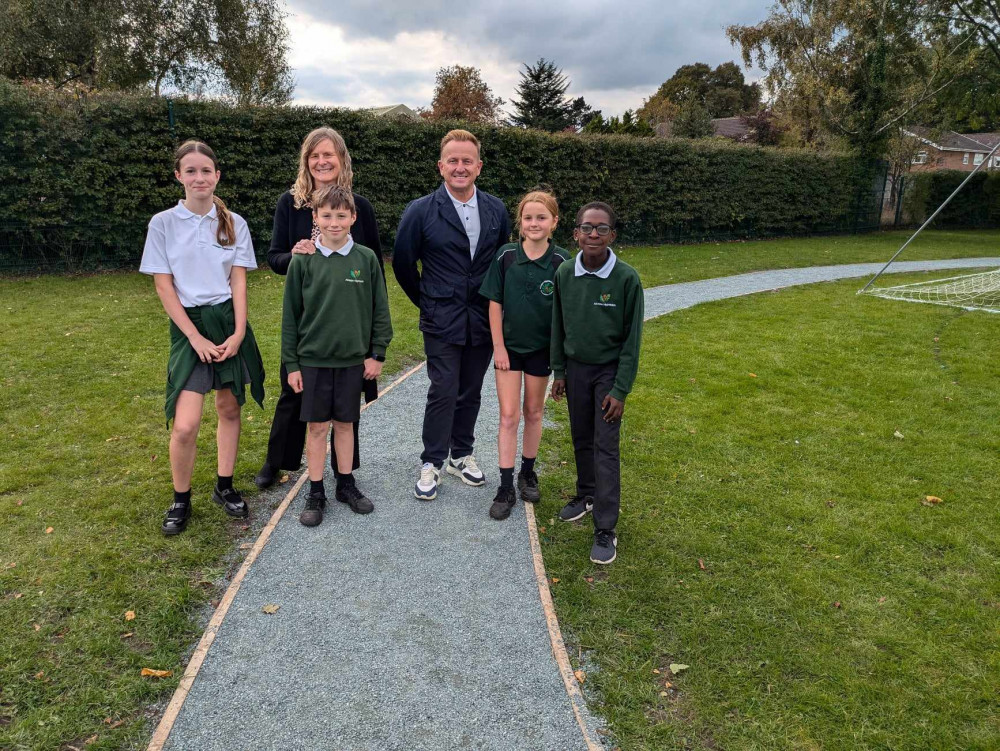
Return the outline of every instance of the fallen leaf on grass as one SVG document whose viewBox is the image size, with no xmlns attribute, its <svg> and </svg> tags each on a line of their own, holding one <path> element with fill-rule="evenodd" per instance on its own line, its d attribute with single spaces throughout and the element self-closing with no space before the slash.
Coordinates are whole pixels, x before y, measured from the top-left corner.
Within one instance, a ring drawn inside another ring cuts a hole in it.
<svg viewBox="0 0 1000 751">
<path fill-rule="evenodd" d="M 750 372 L 752 373 L 749 373 L 749 377 L 753 378 L 757 378 L 758 376 L 754 373 Z"/>
<path fill-rule="evenodd" d="M 669 681 L 665 681 L 664 684 L 664 688 L 669 689 L 671 689 L 675 686 Z"/>
<path fill-rule="evenodd" d="M 216 608 L 218 608 L 220 604 L 220 600 L 212 600 L 210 603 L 211 607 Z"/>
<path fill-rule="evenodd" d="M 893 435 L 894 438 L 899 439 L 904 439 L 904 435 L 898 430 L 896 430 Z"/>
<path fill-rule="evenodd" d="M 939 504 L 943 502 L 941 498 L 930 495 L 924 497 L 926 498 L 921 501 L 922 505 L 931 506 Z"/>
<path fill-rule="evenodd" d="M 660 674 L 660 670 L 656 668 L 654 668 L 653 670 L 652 668 L 652 673 L 658 675 Z"/>
<path fill-rule="evenodd" d="M 87 746 L 91 745 L 97 742 L 99 736 L 95 734 L 84 741 L 84 745 Z"/>
<path fill-rule="evenodd" d="M 113 436 L 106 439 L 105 438 L 105 442 L 113 442 L 121 440 L 121 437 L 117 436 Z"/>
<path fill-rule="evenodd" d="M 19 599 L 23 597 L 23 593 L 19 592 L 16 592 L 13 597 L 15 600 Z"/>
<path fill-rule="evenodd" d="M 580 684 L 584 684 L 586 679 L 586 675 L 584 671 L 580 670 L 574 671 L 574 675 Z"/>
<path fill-rule="evenodd" d="M 154 453 L 151 457 L 151 461 L 155 461 L 157 459 L 157 455 L 155 454 Z"/>
<path fill-rule="evenodd" d="M 689 669 L 690 666 L 685 664 L 671 663 L 669 666 L 669 668 L 674 675 L 676 675 L 685 670 Z"/>
<path fill-rule="evenodd" d="M 698 559 L 698 564 L 700 569 L 702 570 L 706 570 L 706 567 L 703 561 L 703 559 Z"/>
<path fill-rule="evenodd" d="M 556 577 L 554 577 L 551 579 L 551 583 L 554 584 L 555 584 L 560 582 L 560 579 Z"/>
<path fill-rule="evenodd" d="M 594 580 L 594 577 L 588 576 L 586 577 L 584 577 L 586 582 L 590 584 L 593 584 Z"/>
<path fill-rule="evenodd" d="M 17 507 L 18 505 L 19 507 L 23 505 L 23 499 L 18 499 L 16 503 Z"/>
<path fill-rule="evenodd" d="M 112 729 L 119 727 L 124 724 L 124 720 L 113 721 L 111 717 L 104 718 L 104 723 Z"/>
<path fill-rule="evenodd" d="M 668 696 L 668 692 L 666 691 L 661 691 L 659 695 L 661 696 L 659 697 L 666 697 Z"/>
<path fill-rule="evenodd" d="M 127 632 L 122 634 L 121 634 L 120 638 L 125 639 L 130 638 L 134 636 L 134 632 Z"/>
<path fill-rule="evenodd" d="M 839 601 L 837 601 L 833 603 L 833 607 L 836 609 L 841 609 L 841 602 Z"/>
<path fill-rule="evenodd" d="M 287 483 L 289 480 L 289 474 L 284 474 L 286 475 L 282 475 L 279 479 L 279 483 L 282 484 Z"/>
<path fill-rule="evenodd" d="M 130 610 L 125 613 L 124 618 L 127 621 L 131 621 L 135 619 L 136 615 L 134 611 Z"/>
<path fill-rule="evenodd" d="M 4 568 L 9 570 L 15 568 L 17 564 L 15 563 L 17 562 L 10 562 L 6 564 Z"/>
<path fill-rule="evenodd" d="M 274 614 L 279 611 L 280 605 L 274 604 L 267 604 L 262 607 L 262 611 L 267 614 Z"/>
<path fill-rule="evenodd" d="M 243 531 L 247 531 L 251 528 L 250 525 L 241 525 L 241 530 Z"/>
<path fill-rule="evenodd" d="M 543 526 L 538 528 L 539 533 L 544 534 L 545 534 L 547 528 Z"/>
<path fill-rule="evenodd" d="M 878 601 L 878 604 L 881 605 L 885 603 L 886 599 L 886 597 L 885 596 L 881 596 Z"/>
<path fill-rule="evenodd" d="M 147 668 L 142 668 L 139 674 L 143 677 L 150 677 L 163 678 L 170 677 L 174 674 L 172 670 L 162 670 Z"/>
<path fill-rule="evenodd" d="M 248 550 L 252 548 L 254 543 L 248 542 L 240 544 L 240 549 L 243 550 Z"/>
<path fill-rule="evenodd" d="M 45 529 L 45 534 L 51 534 L 54 530 L 54 528 L 50 526 Z"/>
<path fill-rule="evenodd" d="M 44 671 L 39 671 L 35 676 L 34 675 L 35 679 L 40 680 L 44 677 Z"/>
<path fill-rule="evenodd" d="M 40 624 L 34 623 L 33 626 L 33 630 L 37 632 L 40 631 L 41 627 Z"/>
</svg>

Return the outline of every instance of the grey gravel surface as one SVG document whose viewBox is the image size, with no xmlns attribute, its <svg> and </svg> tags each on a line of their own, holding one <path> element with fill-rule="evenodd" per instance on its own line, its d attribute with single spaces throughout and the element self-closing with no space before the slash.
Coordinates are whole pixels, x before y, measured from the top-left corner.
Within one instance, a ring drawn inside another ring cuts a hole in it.
<svg viewBox="0 0 1000 751">
<path fill-rule="evenodd" d="M 424 369 L 375 402 L 362 416 L 363 467 L 356 475 L 360 488 L 377 504 L 374 514 L 355 516 L 348 507 L 331 500 L 322 526 L 309 529 L 298 523 L 304 492 L 294 501 L 246 577 L 182 709 L 166 746 L 174 751 L 257 749 L 498 749 L 586 749 L 554 659 L 535 580 L 522 503 L 504 523 L 487 518 L 497 479 L 496 435 L 498 414 L 492 368 L 483 389 L 483 405 L 477 430 L 477 456 L 490 481 L 483 488 L 470 488 L 448 474 L 435 502 L 418 502 L 411 493 L 419 468 L 421 419 L 428 383 Z M 261 612 L 265 603 L 281 606 L 274 616 Z M 332 499 L 335 481 L 327 477 L 327 495 Z"/>
<path fill-rule="evenodd" d="M 755 272 L 731 276 L 663 286 L 649 289 L 645 291 L 645 316 L 647 320 L 677 310 L 690 307 L 702 303 L 792 286 L 857 277 L 869 278 L 880 270 L 885 263 L 866 263 Z M 918 272 L 950 269 L 994 267 L 1000 265 L 1000 258 L 969 258 L 931 261 L 897 262 L 891 265 L 886 273 Z M 875 284 L 888 287 L 889 282 L 883 277 Z"/>
</svg>

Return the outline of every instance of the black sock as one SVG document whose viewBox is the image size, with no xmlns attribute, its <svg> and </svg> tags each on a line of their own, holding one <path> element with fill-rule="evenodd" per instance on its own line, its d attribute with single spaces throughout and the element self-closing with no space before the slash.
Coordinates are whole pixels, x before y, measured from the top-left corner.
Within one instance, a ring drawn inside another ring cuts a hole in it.
<svg viewBox="0 0 1000 751">
<path fill-rule="evenodd" d="M 325 498 L 325 490 L 323 481 L 322 479 L 318 481 L 310 480 L 310 492 L 313 493 L 319 494 L 320 496 Z"/>
<path fill-rule="evenodd" d="M 233 475 L 227 476 L 217 475 L 217 488 L 221 491 L 228 489 L 233 489 Z"/>
<path fill-rule="evenodd" d="M 522 455 L 522 461 L 520 471 L 523 474 L 533 471 L 536 458 L 534 457 L 529 458 Z"/>
<path fill-rule="evenodd" d="M 507 468 L 501 468 L 499 469 L 500 473 L 500 487 L 513 487 L 513 481 L 514 471 L 513 467 Z"/>
<path fill-rule="evenodd" d="M 191 498 L 191 491 L 190 489 L 187 491 L 181 492 L 174 490 L 174 504 L 182 504 L 186 505 L 190 504 Z"/>
<path fill-rule="evenodd" d="M 348 473 L 346 474 L 338 474 L 336 479 L 337 481 L 336 485 L 338 490 L 349 485 L 355 485 L 355 480 L 352 473 Z"/>
</svg>

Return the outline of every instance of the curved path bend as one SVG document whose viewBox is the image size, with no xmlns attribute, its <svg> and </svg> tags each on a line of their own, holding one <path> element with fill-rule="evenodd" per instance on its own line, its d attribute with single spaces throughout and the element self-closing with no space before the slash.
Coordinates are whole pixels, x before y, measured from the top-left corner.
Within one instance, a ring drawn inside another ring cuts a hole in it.
<svg viewBox="0 0 1000 751">
<path fill-rule="evenodd" d="M 245 749 L 417 751 L 423 749 L 582 750 L 599 748 L 598 722 L 567 689 L 557 658 L 562 641 L 550 639 L 546 585 L 535 576 L 533 523 L 519 502 L 507 523 L 492 522 L 486 512 L 496 487 L 498 406 L 491 374 L 484 386 L 477 455 L 491 482 L 482 488 L 469 488 L 447 475 L 436 501 L 424 504 L 412 498 L 428 380 L 421 368 L 370 406 L 362 415 L 362 468 L 357 474 L 359 485 L 376 503 L 376 513 L 361 518 L 331 499 L 323 525 L 309 530 L 297 522 L 305 490 L 291 496 L 266 530 L 220 609 L 225 621 L 211 623 L 184 682 L 167 713 L 151 747 L 180 751 L 241 751 Z M 874 274 L 880 263 L 757 272 L 646 290 L 647 319 L 703 302 L 790 286 Z M 1000 265 L 999 258 L 893 264 L 893 272 Z M 273 615 L 262 612 L 263 605 L 281 606 Z"/>
</svg>

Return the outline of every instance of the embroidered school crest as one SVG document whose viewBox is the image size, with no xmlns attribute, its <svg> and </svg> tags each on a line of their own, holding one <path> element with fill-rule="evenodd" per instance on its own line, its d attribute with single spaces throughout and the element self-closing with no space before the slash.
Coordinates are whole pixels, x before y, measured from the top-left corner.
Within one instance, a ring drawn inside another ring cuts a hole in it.
<svg viewBox="0 0 1000 751">
<path fill-rule="evenodd" d="M 601 307 L 609 307 L 607 308 L 617 307 L 616 303 L 611 302 L 612 297 L 612 293 L 601 293 L 599 296 L 599 301 L 594 302 L 593 305 Z"/>
<path fill-rule="evenodd" d="M 611 294 L 609 293 L 604 293 L 599 296 L 601 297 L 600 298 L 601 302 L 605 303 L 609 302 L 611 298 Z"/>
<path fill-rule="evenodd" d="M 361 273 L 360 269 L 352 269 L 350 273 L 351 277 L 354 279 L 359 279 L 361 274 Z"/>
<path fill-rule="evenodd" d="M 361 277 L 362 273 L 360 269 L 351 269 L 349 272 L 349 277 L 345 279 L 345 281 L 362 284 L 365 282 Z"/>
<path fill-rule="evenodd" d="M 539 285 L 539 289 L 540 293 L 544 296 L 552 296 L 554 289 L 554 284 L 552 280 L 545 280 Z"/>
</svg>

